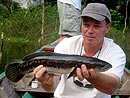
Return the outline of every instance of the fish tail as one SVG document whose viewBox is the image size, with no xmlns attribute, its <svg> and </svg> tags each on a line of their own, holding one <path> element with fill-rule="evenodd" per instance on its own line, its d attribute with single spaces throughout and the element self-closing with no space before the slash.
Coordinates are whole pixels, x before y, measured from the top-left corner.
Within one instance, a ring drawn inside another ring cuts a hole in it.
<svg viewBox="0 0 130 98">
<path fill-rule="evenodd" d="M 77 68 L 76 66 L 70 73 L 67 78 L 68 79 L 74 75 Z"/>
<path fill-rule="evenodd" d="M 21 63 L 11 63 L 13 64 L 6 65 L 5 68 L 5 73 L 7 78 L 13 82 L 17 82 L 21 79 L 23 78 L 24 74 L 25 73 L 23 73 L 18 70 L 18 65 Z"/>
</svg>

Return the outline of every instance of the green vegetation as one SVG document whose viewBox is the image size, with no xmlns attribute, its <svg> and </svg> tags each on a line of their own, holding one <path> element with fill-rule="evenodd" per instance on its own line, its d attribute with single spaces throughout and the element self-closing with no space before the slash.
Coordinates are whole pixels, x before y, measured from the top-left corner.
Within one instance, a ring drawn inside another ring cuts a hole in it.
<svg viewBox="0 0 130 98">
<path fill-rule="evenodd" d="M 0 36 L 3 31 L 4 35 L 4 39 L 3 42 L 4 42 L 2 54 L 2 60 L 0 65 L 0 69 L 2 67 L 4 68 L 5 65 L 13 61 L 15 61 L 19 60 L 27 54 L 30 53 L 34 52 L 41 47 L 40 44 L 40 35 L 42 27 L 42 8 L 41 6 L 38 6 L 27 9 L 22 9 L 18 7 L 17 8 L 17 9 L 11 11 L 5 10 L 3 8 L 3 10 L 0 10 L 0 12 L 4 10 L 4 12 L 2 13 L 4 14 L 0 14 L 0 15 Z M 57 6 L 45 6 L 45 14 L 44 33 L 44 44 L 48 44 L 52 42 L 58 38 L 59 37 L 58 33 L 59 29 L 59 20 L 57 10 Z M 0 71 L 0 72 L 1 73 L 4 70 Z"/>
<path fill-rule="evenodd" d="M 0 35 L 3 31 L 4 33 L 5 40 L 8 39 L 14 39 L 10 41 L 20 40 L 19 39 L 19 38 L 25 40 L 34 44 L 39 44 L 40 35 L 42 27 L 42 7 L 40 6 L 35 6 L 37 7 L 33 7 L 26 9 L 22 9 L 18 7 L 16 7 L 16 9 L 11 11 L 11 12 L 8 10 L 0 10 L 0 13 L 3 13 L 1 14 L 0 15 Z M 53 6 L 47 5 L 49 6 L 45 6 L 45 14 L 44 29 L 44 44 L 47 44 L 55 40 L 58 35 L 59 21 L 57 10 L 57 6 Z M 50 40 L 51 39 L 53 40 Z"/>
<path fill-rule="evenodd" d="M 27 54 L 36 51 L 39 47 L 40 49 L 40 42 L 39 44 L 40 39 L 40 35 L 42 27 L 42 7 L 40 6 L 38 6 L 26 9 L 22 9 L 16 4 L 11 10 L 7 10 L 3 9 L 0 5 L 0 35 L 3 31 L 4 33 L 4 40 L 3 55 L 1 65 L 6 66 L 4 65 L 12 61 L 21 59 L 21 58 Z M 122 47 L 125 52 L 127 56 L 127 63 L 126 67 L 130 69 L 130 43 L 129 45 L 130 39 L 130 25 L 128 25 L 128 26 L 125 33 L 124 34 L 122 33 L 124 26 L 122 15 L 118 12 L 114 10 L 111 10 L 113 20 L 112 23 L 112 27 L 107 36 L 114 39 L 116 43 L 117 43 Z M 59 18 L 57 10 L 57 6 L 53 5 L 46 5 L 45 3 L 44 24 L 44 44 L 48 44 L 52 42 L 58 38 L 59 37 L 58 33 L 59 29 Z"/>
<path fill-rule="evenodd" d="M 112 27 L 111 28 L 108 34 L 107 33 L 107 37 L 114 39 L 114 41 L 118 44 L 119 44 L 126 54 L 127 58 L 127 62 L 126 67 L 130 69 L 130 43 L 129 45 L 130 39 L 130 24 L 126 30 L 125 34 L 122 33 L 122 31 Z"/>
</svg>

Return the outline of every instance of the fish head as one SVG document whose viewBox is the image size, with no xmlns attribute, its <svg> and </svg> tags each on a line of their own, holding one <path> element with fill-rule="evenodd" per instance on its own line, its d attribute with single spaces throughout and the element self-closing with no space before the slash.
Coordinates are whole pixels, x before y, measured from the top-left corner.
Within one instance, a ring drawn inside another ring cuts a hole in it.
<svg viewBox="0 0 130 98">
<path fill-rule="evenodd" d="M 96 64 L 95 63 L 95 68 L 94 69 L 99 72 L 103 72 L 106 71 L 112 67 L 112 65 L 104 61 L 101 62 Z"/>
</svg>

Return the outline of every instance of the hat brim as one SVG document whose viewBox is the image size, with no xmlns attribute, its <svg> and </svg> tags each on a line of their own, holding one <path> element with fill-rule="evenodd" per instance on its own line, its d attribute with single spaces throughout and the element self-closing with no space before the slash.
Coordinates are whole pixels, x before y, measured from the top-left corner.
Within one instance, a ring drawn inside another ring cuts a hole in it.
<svg viewBox="0 0 130 98">
<path fill-rule="evenodd" d="M 86 13 L 88 14 L 84 13 L 86 14 L 81 14 L 81 17 L 90 17 L 98 21 L 102 21 L 106 18 L 104 16 L 93 13 Z"/>
</svg>

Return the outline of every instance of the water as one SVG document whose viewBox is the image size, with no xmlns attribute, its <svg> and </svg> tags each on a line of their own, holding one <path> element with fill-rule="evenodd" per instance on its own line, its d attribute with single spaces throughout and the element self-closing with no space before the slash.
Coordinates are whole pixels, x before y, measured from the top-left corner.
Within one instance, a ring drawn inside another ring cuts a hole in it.
<svg viewBox="0 0 130 98">
<path fill-rule="evenodd" d="M 5 65 L 10 63 L 13 62 L 18 61 L 24 57 L 26 55 L 30 53 L 35 52 L 38 48 L 39 50 L 39 45 L 38 45 L 31 43 L 16 42 L 11 42 L 7 41 L 9 42 L 5 42 L 3 46 L 2 53 L 2 58 L 0 62 L 0 72 L 1 74 L 4 70 Z"/>
</svg>

